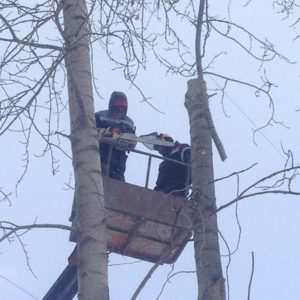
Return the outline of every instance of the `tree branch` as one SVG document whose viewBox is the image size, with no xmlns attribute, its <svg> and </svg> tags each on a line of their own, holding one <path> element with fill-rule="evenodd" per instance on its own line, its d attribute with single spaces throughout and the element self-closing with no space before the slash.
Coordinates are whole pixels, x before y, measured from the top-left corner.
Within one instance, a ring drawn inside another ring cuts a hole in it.
<svg viewBox="0 0 300 300">
<path fill-rule="evenodd" d="M 58 224 L 40 224 L 22 225 L 18 225 L 8 222 L 4 221 L 0 221 L 0 229 L 7 230 L 8 232 L 3 235 L 0 239 L 0 243 L 2 242 L 10 236 L 18 231 L 22 230 L 41 229 L 46 228 L 50 229 L 54 229 L 71 230 L 71 226 L 64 225 Z M 5 226 L 2 224 L 10 224 L 10 226 Z"/>
</svg>

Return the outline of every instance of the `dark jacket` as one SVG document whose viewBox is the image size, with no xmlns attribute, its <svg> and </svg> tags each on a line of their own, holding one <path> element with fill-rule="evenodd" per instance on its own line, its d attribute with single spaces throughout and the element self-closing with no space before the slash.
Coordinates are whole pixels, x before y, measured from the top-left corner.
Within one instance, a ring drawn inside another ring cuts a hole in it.
<svg viewBox="0 0 300 300">
<path fill-rule="evenodd" d="M 99 144 L 102 169 L 103 172 L 106 176 L 109 168 L 109 176 L 118 180 L 125 181 L 124 174 L 126 167 L 126 162 L 127 158 L 126 151 L 113 148 L 109 166 L 108 162 L 110 150 L 110 145 L 103 143 Z M 123 119 L 119 120 L 113 118 L 112 112 L 112 108 L 113 104 L 120 96 L 126 99 L 126 95 L 120 92 L 113 92 L 109 102 L 109 106 L 108 110 L 100 111 L 95 114 L 97 128 L 110 128 L 114 129 L 117 128 L 123 133 L 135 133 L 134 123 L 129 117 L 125 115 Z"/>
<path fill-rule="evenodd" d="M 188 194 L 188 187 L 191 182 L 190 179 L 190 168 L 172 161 L 164 160 L 159 166 L 159 171 L 157 181 L 154 190 L 160 191 L 166 193 L 170 193 L 175 196 L 179 196 L 183 197 Z M 180 144 L 176 141 L 175 145 L 170 152 L 163 157 L 187 163 L 190 163 L 191 151 L 189 144 Z"/>
</svg>

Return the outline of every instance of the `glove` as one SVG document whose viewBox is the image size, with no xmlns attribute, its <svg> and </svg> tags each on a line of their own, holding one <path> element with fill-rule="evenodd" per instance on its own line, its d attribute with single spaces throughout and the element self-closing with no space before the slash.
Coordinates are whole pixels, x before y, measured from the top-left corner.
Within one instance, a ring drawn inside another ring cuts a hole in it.
<svg viewBox="0 0 300 300">
<path fill-rule="evenodd" d="M 111 133 L 111 128 L 109 127 L 107 128 L 98 128 L 98 139 L 101 140 L 101 137 L 112 137 L 113 135 L 112 131 Z"/>
</svg>

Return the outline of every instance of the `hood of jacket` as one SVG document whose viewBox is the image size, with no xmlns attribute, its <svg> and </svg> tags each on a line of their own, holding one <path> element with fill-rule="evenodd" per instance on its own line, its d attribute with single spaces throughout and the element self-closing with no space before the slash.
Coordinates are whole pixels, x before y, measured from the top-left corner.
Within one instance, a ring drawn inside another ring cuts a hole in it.
<svg viewBox="0 0 300 300">
<path fill-rule="evenodd" d="M 125 99 L 127 103 L 127 97 L 124 92 L 114 91 L 111 95 L 109 102 L 109 106 L 108 108 L 110 115 L 112 112 L 112 108 L 115 104 L 115 102 L 119 99 Z M 128 104 L 127 104 L 126 109 L 126 114 L 124 115 L 127 115 L 127 112 Z"/>
</svg>

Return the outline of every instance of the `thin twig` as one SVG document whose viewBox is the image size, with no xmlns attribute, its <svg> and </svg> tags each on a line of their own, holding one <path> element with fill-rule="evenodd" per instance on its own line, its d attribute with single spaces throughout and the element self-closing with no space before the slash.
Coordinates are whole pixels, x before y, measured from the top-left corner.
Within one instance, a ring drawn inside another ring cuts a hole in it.
<svg viewBox="0 0 300 300">
<path fill-rule="evenodd" d="M 40 224 L 24 225 L 20 225 L 20 226 L 13 224 L 14 225 L 6 226 L 0 225 L 1 230 L 2 229 L 9 230 L 9 232 L 8 232 L 0 238 L 0 243 L 6 239 L 11 235 L 20 230 L 24 230 L 37 229 L 45 228 L 54 229 L 71 230 L 71 227 L 66 225 L 56 224 Z M 10 224 L 9 222 L 1 221 L 0 220 L 0 224 L 6 224 L 4 223 Z"/>
<path fill-rule="evenodd" d="M 252 260 L 252 265 L 250 278 L 248 288 L 248 295 L 247 300 L 250 300 L 250 295 L 252 282 L 254 273 L 254 268 L 255 264 L 254 257 L 254 252 L 251 252 Z"/>
</svg>

